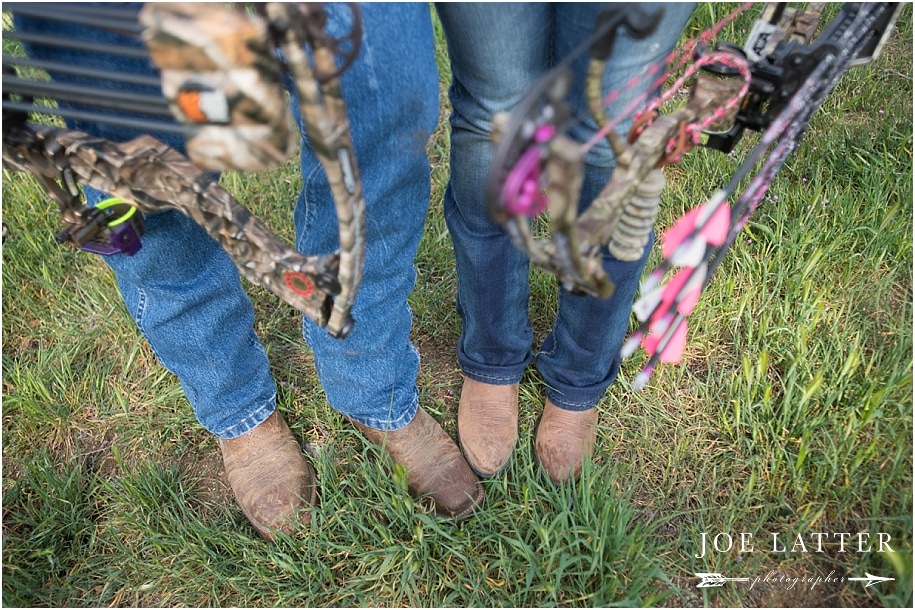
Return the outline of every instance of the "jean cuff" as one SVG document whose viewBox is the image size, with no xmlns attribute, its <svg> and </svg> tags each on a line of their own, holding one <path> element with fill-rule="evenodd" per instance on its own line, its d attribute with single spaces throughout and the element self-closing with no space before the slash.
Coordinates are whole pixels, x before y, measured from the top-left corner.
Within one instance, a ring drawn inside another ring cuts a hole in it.
<svg viewBox="0 0 915 610">
<path fill-rule="evenodd" d="M 218 437 L 225 440 L 236 438 L 252 430 L 271 416 L 276 409 L 276 393 L 268 402 L 257 409 L 251 414 L 237 424 L 220 431 L 210 431 Z"/>
<path fill-rule="evenodd" d="M 483 383 L 493 385 L 512 385 L 520 382 L 524 373 L 518 374 L 501 375 L 483 374 L 474 372 L 462 367 L 462 374 L 469 379 Z"/>
<path fill-rule="evenodd" d="M 396 431 L 406 426 L 412 422 L 418 411 L 419 407 L 418 399 L 414 399 L 408 407 L 402 411 L 401 415 L 396 420 L 388 419 L 377 419 L 361 417 L 354 417 L 344 414 L 348 418 L 353 421 L 373 429 L 383 431 Z"/>
<path fill-rule="evenodd" d="M 603 395 L 597 397 L 596 399 L 579 401 L 569 400 L 568 397 L 554 390 L 548 388 L 546 394 L 549 401 L 562 410 L 577 412 L 581 412 L 589 410 L 596 407 Z"/>
</svg>

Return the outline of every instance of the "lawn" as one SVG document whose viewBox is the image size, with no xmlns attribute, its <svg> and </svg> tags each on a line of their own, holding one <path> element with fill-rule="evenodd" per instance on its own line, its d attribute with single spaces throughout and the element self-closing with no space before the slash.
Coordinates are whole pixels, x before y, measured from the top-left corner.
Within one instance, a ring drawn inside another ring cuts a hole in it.
<svg viewBox="0 0 915 610">
<path fill-rule="evenodd" d="M 908 5 L 878 62 L 849 72 L 825 103 L 695 309 L 683 364 L 662 366 L 640 394 L 629 388 L 643 360 L 631 358 L 600 405 L 600 440 L 594 460 L 576 485 L 554 489 L 533 464 L 532 435 L 543 401 L 543 382 L 532 369 L 522 383 L 520 444 L 509 471 L 486 482 L 486 509 L 458 526 L 440 523 L 406 493 L 406 478 L 326 403 L 295 311 L 261 288 L 246 284 L 257 311 L 256 328 L 272 361 L 280 407 L 319 472 L 320 500 L 310 527 L 271 544 L 258 538 L 236 505 L 225 480 L 216 441 L 197 424 L 176 378 L 160 365 L 124 309 L 112 275 L 100 258 L 56 245 L 57 208 L 30 177 L 3 171 L 2 213 L 10 232 L 2 250 L 2 589 L 4 606 L 803 606 L 912 606 L 912 182 L 912 8 Z M 419 384 L 422 403 L 453 435 L 461 380 L 454 353 L 458 332 L 453 254 L 442 214 L 442 196 L 448 175 L 447 64 L 441 45 L 442 99 L 441 122 L 428 147 L 434 175 L 431 206 L 417 261 L 418 281 L 412 297 L 415 342 L 422 356 Z M 660 231 L 726 181 L 753 137 L 730 156 L 699 148 L 666 169 L 668 182 L 657 224 Z M 295 164 L 253 175 L 226 174 L 222 183 L 281 235 L 292 240 L 291 206 L 301 182 Z M 532 316 L 537 342 L 549 331 L 557 299 L 553 278 L 532 270 Z M 729 7 L 701 5 L 684 37 L 692 36 L 722 16 Z M 748 579 L 700 589 L 698 572 Z M 747 23 L 735 22 L 725 33 L 740 42 Z M 865 573 L 895 580 L 867 583 Z"/>
</svg>

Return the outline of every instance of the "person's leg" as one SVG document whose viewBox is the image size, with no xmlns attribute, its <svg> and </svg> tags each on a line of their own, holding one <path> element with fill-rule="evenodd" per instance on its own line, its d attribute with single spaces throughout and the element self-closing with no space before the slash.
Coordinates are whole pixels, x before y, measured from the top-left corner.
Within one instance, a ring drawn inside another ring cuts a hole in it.
<svg viewBox="0 0 915 610">
<path fill-rule="evenodd" d="M 485 193 L 493 157 L 492 118 L 499 112 L 511 110 L 549 66 L 549 41 L 552 31 L 552 9 L 549 4 L 461 3 L 438 3 L 437 8 L 448 45 L 453 75 L 449 95 L 452 103 L 451 172 L 444 200 L 445 216 L 454 246 L 458 279 L 457 310 L 463 323 L 456 356 L 465 378 L 460 400 L 458 419 L 459 440 L 469 463 L 482 476 L 490 476 L 502 470 L 507 464 L 517 440 L 518 385 L 531 359 L 533 335 L 528 315 L 529 285 L 529 260 L 515 248 L 506 232 L 487 215 Z"/>
<path fill-rule="evenodd" d="M 428 5 L 420 4 L 362 4 L 363 38 L 359 59 L 340 77 L 366 203 L 366 254 L 362 280 L 352 313 L 356 324 L 346 339 L 334 339 L 306 318 L 303 323 L 305 338 L 315 355 L 316 367 L 330 405 L 356 424 L 371 441 L 384 445 L 393 458 L 407 469 L 411 491 L 416 495 L 432 494 L 438 513 L 453 517 L 466 515 L 482 501 L 482 489 L 455 445 L 437 423 L 420 408 L 416 383 L 420 356 L 410 340 L 412 314 L 406 300 L 415 282 L 414 260 L 422 233 L 430 195 L 430 171 L 425 147 L 438 118 L 438 74 L 434 56 L 434 41 Z M 336 217 L 326 177 L 310 147 L 305 146 L 302 155 L 303 186 L 296 209 L 297 249 L 308 254 L 333 253 L 339 246 Z M 351 15 L 347 8 L 329 4 L 331 34 L 346 31 Z"/>
<path fill-rule="evenodd" d="M 133 256 L 121 254 L 105 257 L 105 262 L 114 270 L 125 305 L 162 364 L 177 376 L 196 416 L 205 429 L 217 436 L 226 462 L 226 472 L 243 512 L 262 535 L 269 538 L 273 529 L 289 530 L 288 520 L 307 503 L 314 503 L 314 474 L 281 416 L 276 411 L 276 391 L 265 352 L 253 330 L 253 308 L 241 285 L 238 272 L 230 258 L 206 232 L 187 217 L 175 211 L 147 216 L 141 249 Z M 30 55 L 82 66 L 130 73 L 156 75 L 147 61 L 79 51 L 67 51 L 59 47 L 29 45 Z M 139 40 L 124 38 L 112 33 L 53 20 L 16 19 L 16 29 L 63 35 L 88 40 L 140 45 Z M 141 134 L 133 130 L 92 123 L 69 122 L 68 127 L 115 141 L 125 141 Z M 109 89 L 134 90 L 131 85 L 51 74 L 55 79 Z M 88 204 L 92 206 L 108 196 L 94 189 L 84 188 Z M 182 139 L 173 135 L 150 134 L 182 151 Z"/>
<path fill-rule="evenodd" d="M 554 327 L 536 356 L 536 364 L 547 385 L 547 403 L 538 430 L 535 448 L 539 460 L 554 481 L 577 476 L 584 458 L 591 455 L 595 439 L 596 412 L 594 408 L 618 374 L 620 364 L 619 351 L 627 331 L 631 308 L 642 272 L 652 245 L 649 240 L 640 259 L 630 262 L 617 260 L 604 249 L 604 267 L 616 289 L 610 299 L 574 295 L 560 288 L 559 306 Z M 673 48 L 693 9 L 691 4 L 642 4 L 638 7 L 649 12 L 663 8 L 664 15 L 656 31 L 644 40 L 634 40 L 625 34 L 618 35 L 604 74 L 602 92 L 618 91 L 621 95 L 606 111 L 611 118 L 648 89 L 648 79 L 635 89 L 626 84 L 662 60 Z M 601 5 L 565 4 L 557 7 L 554 46 L 558 62 L 591 32 Z M 616 163 L 608 144 L 604 142 L 587 154 L 580 207 L 588 205 L 610 179 Z M 583 94 L 587 59 L 582 57 L 572 65 L 576 78 L 570 98 L 575 116 L 588 117 L 572 134 L 582 142 L 598 128 L 589 115 Z M 631 123 L 626 121 L 619 129 L 625 131 Z"/>
<path fill-rule="evenodd" d="M 454 78 L 450 93 L 454 111 L 452 118 L 452 177 L 445 199 L 446 218 L 454 241 L 459 277 L 458 309 L 464 322 L 457 356 L 467 379 L 459 413 L 459 433 L 465 453 L 477 469 L 488 474 L 505 465 L 513 447 L 517 413 L 517 384 L 530 358 L 531 331 L 527 319 L 527 260 L 511 245 L 507 235 L 487 218 L 483 196 L 492 158 L 490 127 L 493 114 L 513 108 L 542 73 L 559 61 L 590 34 L 602 5 L 458 5 L 442 4 L 437 6 L 449 45 Z M 592 409 L 616 375 L 618 363 L 613 364 L 627 326 L 630 306 L 647 253 L 633 264 L 605 258 L 605 266 L 618 287 L 614 298 L 607 301 L 561 293 L 557 324 L 538 356 L 538 366 L 548 385 L 548 415 L 555 407 L 553 400 L 588 413 L 580 420 L 592 421 Z M 692 5 L 675 5 L 668 9 L 661 26 L 649 40 L 637 42 L 621 35 L 605 73 L 604 91 L 621 90 L 630 79 L 669 52 L 692 10 Z M 588 155 L 581 202 L 588 203 L 609 179 L 615 163 L 606 144 Z M 577 117 L 589 116 L 583 94 L 587 57 L 582 57 L 573 65 L 576 78 L 571 99 Z M 596 129 L 587 123 L 574 130 L 573 136 L 583 140 Z M 610 112 L 626 105 L 638 91 L 630 90 L 622 95 Z M 541 428 L 545 440 L 554 418 L 550 416 Z M 602 320 L 598 328 L 581 320 Z"/>
<path fill-rule="evenodd" d="M 240 283 L 238 272 L 230 258 L 202 228 L 177 211 L 147 217 L 147 230 L 142 239 L 143 246 L 135 256 L 115 255 L 106 261 L 114 269 L 125 304 L 160 361 L 178 377 L 197 418 L 205 428 L 218 437 L 229 483 L 244 514 L 263 537 L 271 539 L 273 530 L 291 532 L 290 519 L 306 522 L 311 514 L 298 512 L 316 502 L 315 474 L 276 406 L 276 390 L 266 355 L 253 329 L 253 308 Z"/>
</svg>

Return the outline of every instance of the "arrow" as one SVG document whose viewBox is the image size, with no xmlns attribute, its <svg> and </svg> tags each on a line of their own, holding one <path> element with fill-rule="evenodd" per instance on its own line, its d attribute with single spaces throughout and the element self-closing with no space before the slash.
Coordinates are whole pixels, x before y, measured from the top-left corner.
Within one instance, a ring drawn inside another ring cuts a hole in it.
<svg viewBox="0 0 915 610">
<path fill-rule="evenodd" d="M 868 583 L 864 586 L 866 588 L 871 586 L 877 582 L 890 581 L 894 581 L 894 578 L 884 577 L 875 576 L 865 572 L 865 577 L 850 577 L 846 580 L 851 581 L 865 581 Z"/>
<path fill-rule="evenodd" d="M 698 243 L 719 246 L 723 244 L 732 223 L 731 210 L 724 191 L 719 190 L 704 204 L 687 212 L 662 234 L 662 255 L 667 262 L 676 266 L 694 266 L 681 262 L 682 259 L 690 260 L 702 255 L 695 253 L 700 250 Z"/>
<path fill-rule="evenodd" d="M 729 581 L 738 582 L 749 582 L 750 578 L 727 578 L 719 573 L 696 573 L 695 577 L 702 579 L 701 582 L 697 584 L 697 588 L 720 587 Z"/>
<path fill-rule="evenodd" d="M 678 363 L 683 357 L 687 331 L 686 318 L 693 312 L 710 275 L 708 260 L 714 256 L 714 249 L 724 245 L 732 228 L 732 215 L 726 191 L 718 189 L 706 203 L 689 211 L 662 235 L 661 242 L 664 261 L 645 278 L 640 287 L 640 298 L 635 301 L 632 309 L 641 324 L 623 345 L 620 353 L 622 358 L 629 358 L 641 346 L 651 357 L 633 382 L 632 386 L 637 392 L 644 388 L 658 363 Z M 664 275 L 673 267 L 683 267 L 665 285 L 661 285 Z"/>
</svg>

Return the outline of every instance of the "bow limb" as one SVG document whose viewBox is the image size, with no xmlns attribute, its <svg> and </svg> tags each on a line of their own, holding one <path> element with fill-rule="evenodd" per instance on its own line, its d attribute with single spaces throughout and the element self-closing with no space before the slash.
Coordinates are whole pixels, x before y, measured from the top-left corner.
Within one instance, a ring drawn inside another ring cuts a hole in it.
<svg viewBox="0 0 915 610">
<path fill-rule="evenodd" d="M 607 61 L 596 58 L 592 58 L 589 62 L 585 88 L 585 96 L 589 109 L 599 128 L 604 127 L 610 122 L 604 109 L 602 86 L 602 79 Z M 618 157 L 624 153 L 625 143 L 623 139 L 616 131 L 611 129 L 607 132 L 606 137 L 614 154 Z"/>
<path fill-rule="evenodd" d="M 310 19 L 320 28 L 325 17 L 322 7 L 310 5 L 301 8 L 293 4 L 271 3 L 267 6 L 268 15 L 275 26 L 282 23 L 287 25 L 280 33 L 280 46 L 288 69 L 293 78 L 299 98 L 303 122 L 311 144 L 328 177 L 338 217 L 340 246 L 338 275 L 340 290 L 334 301 L 326 329 L 332 336 L 343 337 L 350 331 L 354 322 L 350 314 L 362 276 L 365 248 L 365 209 L 360 178 L 335 62 L 333 50 L 324 44 L 326 39 L 309 35 L 307 26 L 298 30 L 293 24 Z M 306 43 L 310 46 L 315 64 L 313 69 L 305 50 Z"/>
</svg>

